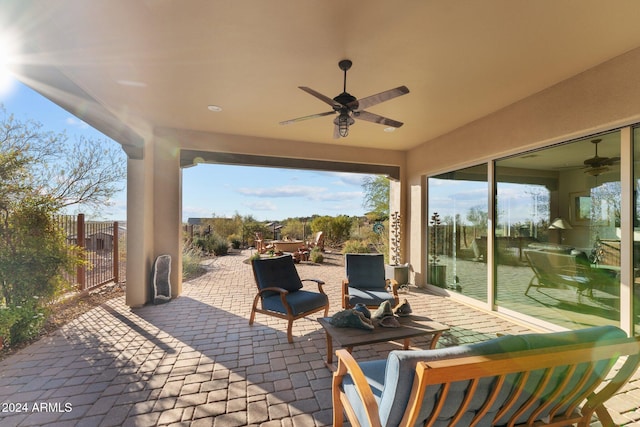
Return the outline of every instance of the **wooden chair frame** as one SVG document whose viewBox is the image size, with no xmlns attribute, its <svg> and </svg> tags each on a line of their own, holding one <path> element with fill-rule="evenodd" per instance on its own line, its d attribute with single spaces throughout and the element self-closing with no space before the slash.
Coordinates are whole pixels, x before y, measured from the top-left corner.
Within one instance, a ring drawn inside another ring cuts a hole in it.
<svg viewBox="0 0 640 427">
<path fill-rule="evenodd" d="M 254 299 L 250 316 L 249 323 L 251 326 L 254 322 L 256 313 L 259 313 L 287 320 L 287 337 L 289 343 L 293 343 L 293 338 L 292 331 L 293 321 L 317 312 L 324 310 L 324 317 L 328 317 L 329 305 L 328 298 L 326 304 L 315 309 L 304 312 L 294 315 L 291 307 L 287 301 L 286 297 L 289 291 L 277 286 L 270 286 L 265 288 L 259 289 L 257 294 Z M 258 307 L 258 303 L 261 302 L 265 294 L 274 293 L 274 292 L 279 294 L 281 301 L 286 313 L 282 313 Z M 304 282 L 312 282 L 316 283 L 320 294 L 326 295 L 323 286 L 325 282 L 318 279 L 303 279 L 299 280 L 304 284 Z M 256 275 L 255 269 L 252 268 L 256 285 L 258 282 Z"/>
</svg>

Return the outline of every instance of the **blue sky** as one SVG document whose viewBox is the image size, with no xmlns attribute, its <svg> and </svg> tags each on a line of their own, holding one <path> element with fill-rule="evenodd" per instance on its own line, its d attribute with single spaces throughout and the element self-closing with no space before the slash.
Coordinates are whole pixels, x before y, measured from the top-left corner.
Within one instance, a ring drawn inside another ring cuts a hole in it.
<svg viewBox="0 0 640 427">
<path fill-rule="evenodd" d="M 366 175 L 328 172 L 202 164 L 183 170 L 183 220 L 192 217 L 231 216 L 237 213 L 241 215 L 251 215 L 258 220 L 278 220 L 290 217 L 303 217 L 315 214 L 335 216 L 340 215 L 363 215 L 366 211 L 362 204 L 363 198 L 362 179 Z M 65 131 L 71 141 L 77 136 L 101 140 L 107 145 L 116 143 L 77 118 L 30 89 L 14 80 L 7 82 L 0 74 L 0 102 L 10 114 L 14 114 L 18 120 L 34 120 L 43 124 L 43 130 L 58 132 Z M 95 219 L 126 220 L 126 189 L 112 198 L 112 206 L 105 207 Z M 127 187 L 123 181 L 122 188 Z"/>
</svg>

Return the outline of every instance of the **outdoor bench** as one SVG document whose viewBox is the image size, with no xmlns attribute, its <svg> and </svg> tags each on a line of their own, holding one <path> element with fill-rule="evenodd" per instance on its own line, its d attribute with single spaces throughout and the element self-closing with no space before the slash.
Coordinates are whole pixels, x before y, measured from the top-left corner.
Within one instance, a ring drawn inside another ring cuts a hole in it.
<svg viewBox="0 0 640 427">
<path fill-rule="evenodd" d="M 627 338 L 625 332 L 613 326 L 602 326 L 573 331 L 538 334 L 508 335 L 479 343 L 431 350 L 393 350 L 385 360 L 357 362 L 347 350 L 337 350 L 338 366 L 333 378 L 333 420 L 336 427 L 342 426 L 345 413 L 352 426 L 542 426 L 589 425 L 594 412 L 603 426 L 615 425 L 604 404 L 627 382 L 637 369 L 640 359 L 640 338 Z"/>
</svg>

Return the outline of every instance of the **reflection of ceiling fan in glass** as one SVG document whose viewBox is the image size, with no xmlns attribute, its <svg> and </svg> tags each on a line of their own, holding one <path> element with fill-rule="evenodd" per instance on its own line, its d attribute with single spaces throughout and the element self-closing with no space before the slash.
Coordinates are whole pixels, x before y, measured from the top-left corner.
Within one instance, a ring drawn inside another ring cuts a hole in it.
<svg viewBox="0 0 640 427">
<path fill-rule="evenodd" d="M 586 169 L 585 172 L 592 176 L 598 176 L 601 174 L 609 171 L 609 166 L 619 163 L 620 157 L 600 157 L 598 154 L 598 144 L 603 140 L 599 139 L 595 139 L 591 141 L 595 146 L 595 153 L 594 157 L 584 160 L 584 164 Z"/>
</svg>

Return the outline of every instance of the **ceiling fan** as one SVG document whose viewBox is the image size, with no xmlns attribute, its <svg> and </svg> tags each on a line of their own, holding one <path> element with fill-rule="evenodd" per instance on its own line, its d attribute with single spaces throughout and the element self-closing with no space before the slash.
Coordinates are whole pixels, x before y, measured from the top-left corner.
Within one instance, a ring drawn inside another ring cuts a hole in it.
<svg viewBox="0 0 640 427">
<path fill-rule="evenodd" d="M 584 172 L 593 176 L 597 176 L 609 170 L 609 166 L 616 164 L 620 159 L 620 157 L 600 157 L 598 154 L 598 144 L 603 140 L 599 139 L 595 139 L 591 141 L 595 146 L 595 153 L 594 157 L 584 160 L 584 166 L 587 170 Z"/>
<path fill-rule="evenodd" d="M 334 110 L 325 112 L 301 117 L 280 122 L 281 125 L 286 125 L 309 119 L 336 114 L 338 115 L 334 120 L 334 138 L 346 137 L 348 135 L 349 127 L 355 123 L 355 119 L 363 120 L 384 125 L 388 127 L 399 128 L 403 123 L 364 110 L 364 109 L 405 94 L 409 93 L 409 89 L 405 86 L 401 86 L 374 95 L 359 99 L 350 94 L 346 90 L 346 85 L 347 71 L 352 67 L 352 60 L 345 59 L 338 62 L 339 68 L 344 71 L 344 81 L 343 92 L 332 99 L 308 87 L 300 86 L 299 88 L 331 106 Z"/>
</svg>

